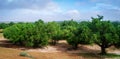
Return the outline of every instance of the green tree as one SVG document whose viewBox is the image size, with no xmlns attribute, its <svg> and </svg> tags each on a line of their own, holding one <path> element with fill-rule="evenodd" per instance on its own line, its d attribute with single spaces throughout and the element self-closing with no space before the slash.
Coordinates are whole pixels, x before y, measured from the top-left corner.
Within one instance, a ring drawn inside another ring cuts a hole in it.
<svg viewBox="0 0 120 59">
<path fill-rule="evenodd" d="M 78 43 L 78 38 L 77 40 L 74 34 L 75 31 L 77 30 L 78 24 L 76 21 L 70 20 L 69 21 L 65 21 L 61 23 L 61 26 L 63 34 L 63 39 L 66 39 L 68 43 L 68 44 L 73 45 L 71 46 L 75 49 L 77 49 Z"/>
<path fill-rule="evenodd" d="M 80 44 L 89 44 L 93 43 L 91 39 L 91 33 L 92 35 L 91 28 L 90 30 L 88 23 L 89 25 L 89 22 L 85 22 L 83 25 L 82 21 L 79 25 L 79 27 L 77 31 L 78 37 L 80 39 L 79 43 L 80 41 Z"/>
<path fill-rule="evenodd" d="M 64 21 L 60 23 L 60 25 L 62 33 L 62 39 L 67 39 L 67 37 L 69 34 L 69 32 L 78 27 L 78 22 L 74 21 L 73 22 L 73 18 L 72 20 Z M 70 27 L 75 27 L 73 29 L 71 28 L 70 30 Z"/>
<path fill-rule="evenodd" d="M 74 49 L 77 49 L 78 48 L 79 40 L 77 36 L 75 34 L 77 30 L 77 27 L 71 26 L 67 26 L 65 30 L 64 29 L 65 34 L 68 44 L 72 45 L 73 50 Z"/>
<path fill-rule="evenodd" d="M 4 33 L 4 37 L 8 39 L 15 44 L 24 45 L 26 45 L 27 44 L 29 39 L 32 34 L 32 32 L 34 25 L 30 23 L 23 23 L 21 24 L 16 24 L 5 29 L 4 30 L 3 35 Z"/>
<path fill-rule="evenodd" d="M 1 23 L 0 24 L 0 29 L 4 29 L 15 24 L 14 22 L 4 23 L 5 22 Z"/>
<path fill-rule="evenodd" d="M 114 45 L 118 48 L 120 48 L 120 25 L 118 25 L 116 26 L 117 32 L 117 33 L 119 37 L 118 42 Z"/>
<path fill-rule="evenodd" d="M 93 37 L 92 38 L 94 42 L 95 43 L 101 47 L 101 54 L 106 54 L 106 48 L 110 47 L 110 46 L 115 44 L 118 40 L 119 39 L 117 33 L 116 34 L 116 29 L 110 21 L 101 21 L 103 20 L 103 16 L 99 16 L 98 14 L 98 18 L 92 18 L 92 28 L 91 28 L 93 33 Z"/>
<path fill-rule="evenodd" d="M 47 46 L 48 45 L 49 37 L 47 31 L 47 26 L 45 22 L 44 24 L 44 20 L 43 22 L 41 19 L 36 22 L 35 23 L 35 27 L 34 32 L 35 30 L 34 34 L 36 34 L 32 37 L 34 37 L 34 47 L 36 47 L 41 46 L 39 47 Z"/>
<path fill-rule="evenodd" d="M 48 37 L 46 28 L 47 28 L 45 23 L 41 20 L 38 20 L 40 21 L 36 21 L 35 23 L 19 23 L 9 27 L 4 30 L 4 37 L 10 40 L 12 43 L 26 46 L 31 47 L 42 47 L 47 45 L 48 44 L 48 40 L 49 38 Z"/>
<path fill-rule="evenodd" d="M 69 32 L 69 33 L 67 41 L 69 44 L 73 46 L 73 49 L 77 49 L 78 48 L 78 44 L 90 44 L 91 42 L 90 38 L 91 36 L 90 37 L 91 31 L 87 25 L 85 23 L 83 26 L 82 22 L 79 26 L 80 27 L 70 27 L 68 28 L 72 30 Z"/>
<path fill-rule="evenodd" d="M 61 34 L 62 36 L 61 31 L 60 25 L 56 22 L 48 22 L 47 25 L 47 31 L 49 36 L 52 41 L 52 44 L 55 45 L 57 44 L 55 43 L 59 42 L 57 41 L 61 39 Z"/>
<path fill-rule="evenodd" d="M 0 23 L 0 29 L 4 29 L 10 25 L 7 23 Z"/>
</svg>

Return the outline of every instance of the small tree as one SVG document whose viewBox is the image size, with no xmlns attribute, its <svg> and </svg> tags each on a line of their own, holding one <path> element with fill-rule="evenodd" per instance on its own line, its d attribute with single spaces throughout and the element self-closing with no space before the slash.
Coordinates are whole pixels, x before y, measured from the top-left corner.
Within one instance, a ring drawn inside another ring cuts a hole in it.
<svg viewBox="0 0 120 59">
<path fill-rule="evenodd" d="M 28 41 L 30 41 L 30 38 L 32 34 L 33 36 L 33 32 L 32 32 L 34 25 L 31 23 L 24 23 L 20 24 L 16 24 L 5 29 L 4 28 L 4 32 L 3 33 L 5 38 L 9 39 L 12 43 L 22 45 L 27 45 Z"/>
<path fill-rule="evenodd" d="M 115 27 L 114 27 L 110 21 L 102 21 L 103 17 L 104 16 L 99 16 L 98 14 L 98 18 L 92 18 L 92 27 L 93 37 L 94 41 L 93 39 L 94 43 L 95 43 L 101 47 L 101 54 L 106 54 L 106 50 L 104 50 L 112 45 L 114 45 L 118 40 L 119 39 L 117 34 L 116 31 Z"/>
<path fill-rule="evenodd" d="M 41 20 L 38 21 L 34 23 L 19 23 L 9 27 L 4 30 L 4 37 L 10 40 L 12 43 L 26 46 L 33 47 L 42 47 L 47 45 L 48 43 L 48 37 L 46 28 L 46 24 Z"/>
<path fill-rule="evenodd" d="M 73 50 L 74 49 L 77 49 L 78 48 L 79 40 L 77 36 L 75 34 L 77 30 L 77 28 L 73 26 L 69 26 L 66 28 L 70 30 L 66 30 L 66 37 L 68 44 L 72 45 Z"/>
<path fill-rule="evenodd" d="M 80 44 L 89 44 L 93 43 L 91 39 L 91 34 L 92 34 L 91 30 L 88 26 L 89 21 L 88 23 L 81 24 L 83 23 L 81 22 L 77 31 L 78 36 L 80 40 L 80 42 L 79 40 Z"/>
<path fill-rule="evenodd" d="M 33 37 L 34 39 L 34 47 L 36 47 L 40 46 L 41 47 L 49 45 L 48 44 L 49 38 L 47 32 L 47 25 L 43 22 L 45 21 L 42 21 L 41 19 L 36 22 L 35 23 L 34 35 L 35 34 Z"/>
<path fill-rule="evenodd" d="M 69 38 L 67 40 L 68 43 L 73 46 L 74 49 L 77 49 L 78 48 L 78 44 L 89 44 L 93 41 L 90 40 L 91 35 L 90 37 L 91 31 L 87 25 L 81 25 L 77 28 L 73 28 L 73 27 L 70 28 L 74 30 L 72 31 L 70 31 L 69 36 Z"/>
<path fill-rule="evenodd" d="M 55 45 L 57 44 L 55 43 L 59 42 L 57 41 L 61 39 L 61 32 L 60 25 L 58 23 L 54 22 L 48 22 L 47 26 L 47 30 L 48 34 L 52 41 L 52 44 Z"/>
</svg>

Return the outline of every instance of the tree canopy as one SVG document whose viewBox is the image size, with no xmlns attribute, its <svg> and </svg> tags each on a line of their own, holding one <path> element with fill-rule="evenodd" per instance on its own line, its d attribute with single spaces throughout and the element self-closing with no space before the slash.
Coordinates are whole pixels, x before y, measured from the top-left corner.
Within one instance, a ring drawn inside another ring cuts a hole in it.
<svg viewBox="0 0 120 59">
<path fill-rule="evenodd" d="M 98 18 L 92 18 L 92 26 L 93 38 L 92 38 L 94 42 L 95 43 L 101 47 L 101 54 L 106 54 L 106 53 L 105 49 L 113 45 L 118 42 L 119 36 L 117 34 L 116 29 L 110 21 L 105 21 L 101 20 L 103 19 L 103 16 L 98 16 Z"/>
</svg>

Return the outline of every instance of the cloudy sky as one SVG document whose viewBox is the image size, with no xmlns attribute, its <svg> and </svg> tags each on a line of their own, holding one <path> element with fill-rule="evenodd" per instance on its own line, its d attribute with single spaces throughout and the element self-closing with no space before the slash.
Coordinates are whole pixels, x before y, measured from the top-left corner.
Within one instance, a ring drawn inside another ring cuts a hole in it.
<svg viewBox="0 0 120 59">
<path fill-rule="evenodd" d="M 103 15 L 105 20 L 118 21 L 120 21 L 120 0 L 0 0 L 0 22 L 17 21 L 26 21 L 24 22 L 29 21 L 27 22 L 36 21 L 39 19 L 43 19 L 45 21 L 59 21 L 68 20 L 72 19 L 81 21 L 86 20 L 91 20 L 89 19 L 93 16 L 94 17 L 99 14 L 99 15 Z"/>
</svg>

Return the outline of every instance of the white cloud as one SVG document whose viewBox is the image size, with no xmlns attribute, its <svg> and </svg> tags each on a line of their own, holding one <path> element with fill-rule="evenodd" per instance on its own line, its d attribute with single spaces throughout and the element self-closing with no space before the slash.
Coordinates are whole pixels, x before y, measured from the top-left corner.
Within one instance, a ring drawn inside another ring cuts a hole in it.
<svg viewBox="0 0 120 59">
<path fill-rule="evenodd" d="M 69 18 L 67 19 L 73 19 L 77 20 L 81 18 L 79 18 L 80 16 L 80 12 L 77 10 L 71 10 L 67 11 L 64 15 L 67 17 Z"/>
<path fill-rule="evenodd" d="M 17 8 L 13 9 L 4 9 L 4 10 L 3 14 L 0 14 L 2 18 L 2 20 L 0 20 L 1 21 L 37 21 L 39 19 L 43 19 L 45 21 L 60 21 L 73 19 L 78 20 L 80 15 L 79 11 L 78 10 L 74 10 L 62 11 L 58 5 L 52 1 L 49 0 L 49 2 L 44 3 L 43 1 L 44 5 L 40 6 L 36 4 L 34 5 L 33 3 L 31 6 L 32 8 L 27 7 L 29 8 L 19 8 L 15 9 Z M 33 0 L 29 0 L 31 1 Z M 6 15 L 3 15 L 4 14 Z"/>
<path fill-rule="evenodd" d="M 71 14 L 71 15 L 75 14 L 79 14 L 79 11 L 77 10 L 70 10 L 66 12 L 68 13 L 66 14 Z"/>
<path fill-rule="evenodd" d="M 52 15 L 55 15 L 57 13 L 63 12 L 62 11 L 57 4 L 53 2 L 50 0 L 44 0 L 46 1 L 40 0 L 35 0 L 35 1 L 39 1 L 39 3 L 37 4 L 35 3 L 34 5 L 34 3 L 31 5 L 31 8 L 29 8 L 30 6 L 27 6 L 27 8 L 23 8 L 18 6 L 16 8 L 12 9 L 11 10 L 12 6 L 8 8 L 11 8 L 9 9 L 4 9 L 4 7 L 1 11 L 0 9 L 1 15 L 0 13 L 1 20 L 0 21 L 35 21 L 39 19 L 42 19 L 46 21 L 51 21 L 49 20 L 53 18 L 51 17 L 55 17 Z M 23 1 L 27 1 L 29 0 L 21 0 L 23 3 Z M 34 0 L 30 0 L 30 1 L 34 1 Z M 11 1 L 13 0 L 8 0 Z M 14 2 L 15 5 L 15 0 Z M 32 3 L 27 3 L 30 4 Z M 24 7 L 23 4 L 22 6 Z M 17 1 L 19 0 L 16 0 Z M 41 5 L 38 5 L 39 4 Z"/>
<path fill-rule="evenodd" d="M 92 5 L 90 11 L 87 6 L 88 6 L 88 3 L 84 2 L 85 1 L 81 2 L 79 0 L 77 4 L 76 2 L 76 6 L 78 7 L 85 6 L 85 9 L 87 11 L 81 11 L 84 10 L 84 8 L 80 10 L 79 8 L 77 9 L 78 8 L 74 9 L 70 10 L 71 9 L 64 11 L 66 10 L 62 10 L 60 6 L 53 1 L 51 0 L 0 0 L 0 21 L 37 21 L 39 19 L 43 19 L 45 21 L 58 21 L 69 20 L 71 19 L 84 21 L 85 20 L 90 20 L 91 17 L 95 17 L 97 14 L 105 16 L 105 19 L 112 19 L 117 20 L 115 19 L 119 20 L 120 19 L 119 15 L 120 17 L 120 7 L 115 5 L 112 5 L 108 3 L 109 4 L 103 3 L 98 3 L 98 1 L 102 1 L 100 0 L 91 0 L 88 2 L 92 1 L 93 2 L 97 2 L 96 5 L 92 7 Z M 67 7 L 71 8 L 70 6 Z M 109 0 L 104 0 L 107 1 Z"/>
</svg>

